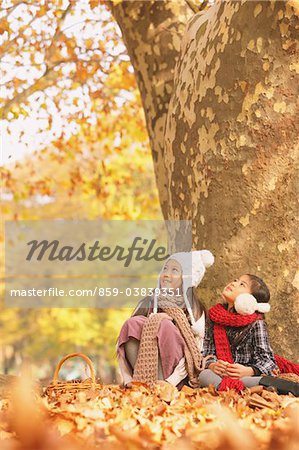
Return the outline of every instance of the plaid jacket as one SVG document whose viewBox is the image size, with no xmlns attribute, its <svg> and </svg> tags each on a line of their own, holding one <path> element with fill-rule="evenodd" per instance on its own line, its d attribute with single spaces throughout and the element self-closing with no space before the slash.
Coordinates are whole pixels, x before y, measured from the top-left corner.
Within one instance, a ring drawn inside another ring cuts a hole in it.
<svg viewBox="0 0 299 450">
<path fill-rule="evenodd" d="M 234 363 L 238 363 L 243 365 L 252 367 L 256 376 L 257 375 L 262 374 L 271 375 L 273 370 L 278 369 L 274 358 L 274 354 L 269 342 L 267 328 L 267 326 L 264 320 L 259 320 L 245 327 L 226 327 L 227 334 L 231 347 Z M 216 351 L 214 339 L 214 328 L 211 322 L 206 329 L 206 332 L 203 347 L 203 356 L 213 355 L 215 356 L 207 359 L 207 366 L 213 362 L 217 361 Z"/>
</svg>

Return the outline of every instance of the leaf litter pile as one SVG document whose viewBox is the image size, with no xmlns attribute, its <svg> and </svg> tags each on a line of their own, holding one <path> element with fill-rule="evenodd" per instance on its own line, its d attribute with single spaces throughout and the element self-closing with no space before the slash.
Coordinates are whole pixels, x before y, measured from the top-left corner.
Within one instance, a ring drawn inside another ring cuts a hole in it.
<svg viewBox="0 0 299 450">
<path fill-rule="evenodd" d="M 292 396 L 279 396 L 260 387 L 253 388 L 240 395 L 233 391 L 217 392 L 214 388 L 192 389 L 186 386 L 180 391 L 171 385 L 166 383 L 150 388 L 145 384 L 135 382 L 131 388 L 124 388 L 117 385 L 98 385 L 95 391 L 64 392 L 40 395 L 24 376 L 0 399 L 0 449 L 5 450 L 73 450 L 91 449 L 112 450 L 129 450 L 150 449 L 185 450 L 206 449 L 237 450 L 270 449 L 296 450 L 299 439 L 298 420 L 299 400 Z"/>
</svg>

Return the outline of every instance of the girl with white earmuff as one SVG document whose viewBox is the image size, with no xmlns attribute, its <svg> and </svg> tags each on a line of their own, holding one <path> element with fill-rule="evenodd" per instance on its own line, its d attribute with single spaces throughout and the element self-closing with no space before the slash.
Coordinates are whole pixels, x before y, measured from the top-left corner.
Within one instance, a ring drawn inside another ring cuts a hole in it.
<svg viewBox="0 0 299 450">
<path fill-rule="evenodd" d="M 247 387 L 251 387 L 259 384 L 262 375 L 271 375 L 276 374 L 278 369 L 272 349 L 269 343 L 267 327 L 263 315 L 270 310 L 270 292 L 263 280 L 255 275 L 246 274 L 231 282 L 225 287 L 222 293 L 223 302 L 216 305 L 209 310 L 210 323 L 205 336 L 203 351 L 204 356 L 209 356 L 206 367 L 198 377 L 202 387 L 212 384 L 219 390 L 225 390 L 230 387 L 240 391 Z"/>
</svg>

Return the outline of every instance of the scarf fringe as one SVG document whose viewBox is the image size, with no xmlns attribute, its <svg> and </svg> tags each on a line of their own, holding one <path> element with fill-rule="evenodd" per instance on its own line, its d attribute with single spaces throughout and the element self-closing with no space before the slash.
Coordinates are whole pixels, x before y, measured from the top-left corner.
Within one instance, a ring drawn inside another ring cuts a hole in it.
<svg viewBox="0 0 299 450">
<path fill-rule="evenodd" d="M 239 393 L 243 391 L 245 388 L 245 387 L 244 383 L 240 380 L 231 378 L 232 377 L 224 377 L 221 382 L 219 386 L 218 391 L 225 391 L 230 389 L 234 389 L 235 390 Z"/>
<path fill-rule="evenodd" d="M 293 373 L 299 376 L 299 365 L 288 360 L 278 355 L 274 355 L 276 363 L 281 373 Z"/>
</svg>

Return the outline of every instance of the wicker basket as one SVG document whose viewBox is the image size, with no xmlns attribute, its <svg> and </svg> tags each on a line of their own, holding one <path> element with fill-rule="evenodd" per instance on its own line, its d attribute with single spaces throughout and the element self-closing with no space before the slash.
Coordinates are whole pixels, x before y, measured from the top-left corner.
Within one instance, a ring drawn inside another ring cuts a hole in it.
<svg viewBox="0 0 299 450">
<path fill-rule="evenodd" d="M 75 394 L 79 392 L 95 392 L 95 390 L 102 387 L 102 385 L 97 383 L 96 380 L 95 373 L 92 362 L 87 356 L 81 353 L 73 353 L 63 357 L 58 364 L 55 370 L 52 382 L 50 384 L 46 389 L 45 394 L 50 397 L 55 397 L 59 396 L 63 394 Z M 74 357 L 80 357 L 85 360 L 90 369 L 91 377 L 83 381 L 79 380 L 62 381 L 58 380 L 58 375 L 62 365 L 67 360 Z"/>
</svg>

